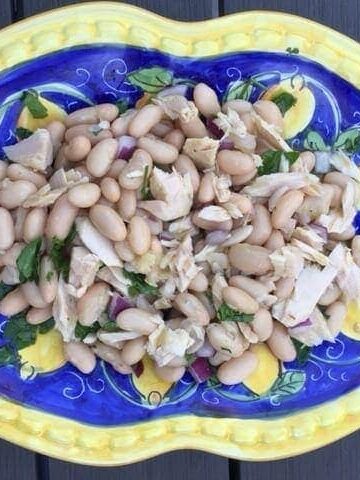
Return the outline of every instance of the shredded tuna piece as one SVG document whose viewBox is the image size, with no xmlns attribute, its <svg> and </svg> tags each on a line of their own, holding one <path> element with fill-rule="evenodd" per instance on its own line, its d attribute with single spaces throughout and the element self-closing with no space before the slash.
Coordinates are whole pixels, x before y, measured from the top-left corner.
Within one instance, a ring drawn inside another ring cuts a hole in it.
<svg viewBox="0 0 360 480">
<path fill-rule="evenodd" d="M 326 227 L 329 233 L 342 233 L 350 227 L 356 214 L 357 210 L 355 207 L 356 203 L 356 192 L 354 184 L 352 181 L 349 181 L 346 186 L 342 198 L 342 212 L 334 211 L 330 211 L 329 215 L 321 215 L 318 221 L 318 223 Z"/>
<path fill-rule="evenodd" d="M 193 190 L 191 182 L 190 175 L 186 174 L 184 177 L 174 169 L 172 173 L 168 173 L 154 167 L 150 181 L 151 193 L 156 200 L 143 201 L 139 202 L 139 207 L 149 212 L 156 217 L 164 221 L 170 221 L 188 215 L 192 207 L 193 195 Z"/>
<path fill-rule="evenodd" d="M 223 138 L 227 137 L 231 135 L 241 138 L 245 137 L 247 133 L 246 127 L 244 123 L 240 118 L 238 113 L 230 108 L 228 108 L 227 114 L 220 112 L 217 114 L 217 118 L 213 120 L 213 121 L 218 128 L 224 132 Z"/>
<path fill-rule="evenodd" d="M 335 169 L 352 178 L 358 182 L 360 182 L 360 174 L 359 167 L 342 151 L 338 151 L 331 154 L 330 159 L 330 164 L 335 167 Z"/>
<path fill-rule="evenodd" d="M 249 185 L 244 188 L 242 192 L 252 197 L 270 197 L 276 190 L 286 187 L 290 190 L 302 188 L 309 185 L 313 186 L 319 183 L 319 178 L 312 174 L 295 172 L 288 173 L 278 173 L 266 175 L 258 177 Z"/>
<path fill-rule="evenodd" d="M 296 339 L 304 344 L 308 346 L 315 346 L 320 345 L 323 341 L 327 341 L 334 342 L 335 339 L 329 328 L 326 320 L 321 312 L 318 308 L 315 308 L 311 315 L 309 317 L 311 324 L 302 326 L 294 327 L 289 329 L 289 333 L 291 337 Z"/>
<path fill-rule="evenodd" d="M 303 256 L 299 250 L 292 246 L 288 245 L 274 251 L 270 256 L 270 260 L 274 268 L 274 275 L 281 277 L 292 277 L 297 278 L 300 274 L 304 267 L 304 261 Z"/>
<path fill-rule="evenodd" d="M 156 362 L 160 367 L 166 365 L 176 357 L 183 357 L 189 347 L 190 347 L 195 343 L 188 332 L 184 329 L 180 328 L 173 330 L 162 324 L 149 336 L 147 345 L 145 346 L 148 353 Z"/>
<path fill-rule="evenodd" d="M 69 342 L 75 339 L 75 328 L 77 321 L 77 316 L 75 298 L 69 295 L 66 283 L 65 282 L 61 275 L 60 275 L 57 292 L 53 305 L 52 313 L 55 323 L 55 327 L 61 334 L 65 342 Z"/>
<path fill-rule="evenodd" d="M 96 275 L 101 263 L 99 259 L 96 255 L 92 254 L 84 247 L 73 247 L 71 254 L 69 281 L 67 287 L 69 293 L 76 298 L 80 298 L 85 294 L 87 290 L 94 282 Z"/>
<path fill-rule="evenodd" d="M 17 144 L 3 148 L 6 155 L 9 160 L 15 163 L 19 163 L 25 167 L 28 167 L 36 171 L 45 172 L 47 168 L 53 163 L 53 146 L 49 132 L 45 129 L 39 129 L 33 134 L 27 138 L 18 142 Z"/>
<path fill-rule="evenodd" d="M 184 96 L 178 95 L 167 95 L 169 96 L 156 97 L 152 99 L 153 103 L 160 106 L 163 110 L 166 115 L 172 120 L 176 120 L 178 119 L 184 122 L 188 122 L 198 116 L 198 110 L 195 105 L 192 101 L 188 101 Z"/>
<path fill-rule="evenodd" d="M 279 149 L 285 152 L 289 152 L 293 150 L 290 147 L 281 136 L 275 126 L 268 123 L 261 117 L 253 111 L 252 115 L 254 119 L 259 133 L 264 139 L 267 142 L 276 149 Z"/>
<path fill-rule="evenodd" d="M 119 267 L 104 267 L 97 271 L 97 277 L 110 285 L 114 287 L 115 290 L 119 291 L 122 295 L 127 296 L 129 295 L 128 288 L 131 283 L 123 274 L 123 269 Z"/>
<path fill-rule="evenodd" d="M 228 286 L 228 284 L 224 276 L 220 273 L 216 273 L 213 278 L 213 281 L 211 286 L 212 298 L 215 308 L 216 309 L 218 309 L 223 302 L 222 291 L 224 288 Z"/>
<path fill-rule="evenodd" d="M 216 198 L 218 202 L 222 204 L 222 203 L 230 201 L 231 195 L 230 187 L 232 186 L 231 176 L 227 174 L 222 174 L 218 176 L 214 174 L 213 181 L 213 186 Z"/>
<path fill-rule="evenodd" d="M 185 143 L 183 149 L 185 154 L 187 154 L 194 162 L 197 167 L 201 170 L 205 170 L 214 168 L 215 166 L 216 155 L 220 144 L 220 141 L 212 139 L 208 137 L 202 138 L 188 138 Z"/>
</svg>

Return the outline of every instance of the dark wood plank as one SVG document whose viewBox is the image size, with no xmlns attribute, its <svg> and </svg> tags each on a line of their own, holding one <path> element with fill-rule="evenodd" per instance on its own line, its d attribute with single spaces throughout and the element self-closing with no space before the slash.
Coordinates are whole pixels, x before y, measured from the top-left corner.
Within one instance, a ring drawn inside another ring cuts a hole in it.
<svg viewBox="0 0 360 480">
<path fill-rule="evenodd" d="M 256 10 L 260 9 L 269 10 L 282 11 L 295 14 L 312 19 L 336 29 L 356 39 L 360 39 L 360 26 L 358 21 L 360 10 L 360 2 L 357 0 L 347 0 L 345 1 L 333 0 L 241 0 L 221 0 L 222 7 L 221 13 L 228 14 L 243 11 Z"/>
<path fill-rule="evenodd" d="M 181 20 L 200 20 L 213 17 L 218 16 L 218 0 L 132 0 L 125 0 L 121 3 L 126 3 L 145 8 L 161 15 L 168 16 L 174 19 Z M 82 3 L 81 1 L 67 0 L 24 0 L 24 14 L 26 17 L 30 15 L 61 6 L 70 5 L 74 3 Z"/>
<path fill-rule="evenodd" d="M 331 480 L 339 479 L 350 480 L 359 480 L 360 460 L 356 448 L 360 440 L 360 432 L 339 442 L 314 452 L 287 460 L 274 462 L 267 462 L 259 464 L 248 462 L 230 462 L 230 480 L 289 480 L 301 480 L 311 478 Z M 262 9 L 282 11 L 307 17 L 332 27 L 356 39 L 360 39 L 360 27 L 357 20 L 359 14 L 360 4 L 359 0 L 348 0 L 344 2 L 336 0 L 289 0 L 222 0 L 220 10 L 221 14 L 228 14 L 242 11 Z"/>
<path fill-rule="evenodd" d="M 11 444 L 4 441 L 0 441 L 0 479 L 3 480 L 25 480 L 38 480 L 35 455 L 31 452 Z"/>
<path fill-rule="evenodd" d="M 183 452 L 172 452 L 153 459 L 125 467 L 104 469 L 98 468 L 73 465 L 58 461 L 50 460 L 50 480 L 77 480 L 81 479 L 92 480 L 165 480 L 197 480 L 201 479 L 212 480 L 228 480 L 227 461 L 219 457 L 200 452 L 185 451 Z"/>
<path fill-rule="evenodd" d="M 5 26 L 11 23 L 11 11 L 12 13 L 11 4 L 11 0 L 1 0 L 0 3 L 0 28 Z"/>
</svg>

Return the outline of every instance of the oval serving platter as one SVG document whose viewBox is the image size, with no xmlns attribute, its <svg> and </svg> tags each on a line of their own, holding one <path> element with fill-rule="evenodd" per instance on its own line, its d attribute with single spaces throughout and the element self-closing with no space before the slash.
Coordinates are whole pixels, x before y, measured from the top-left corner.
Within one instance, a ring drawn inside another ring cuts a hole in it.
<svg viewBox="0 0 360 480">
<path fill-rule="evenodd" d="M 250 12 L 194 24 L 175 22 L 130 6 L 102 2 L 64 8 L 23 21 L 0 31 L 0 148 L 15 142 L 16 129 L 33 130 L 51 119 L 61 119 L 65 113 L 94 103 L 107 102 L 141 106 L 164 87 L 179 84 L 189 85 L 202 81 L 211 85 L 222 99 L 270 97 L 279 89 L 291 92 L 298 101 L 285 115 L 286 137 L 294 149 L 323 150 L 346 147 L 357 163 L 360 157 L 360 45 L 321 25 L 290 15 L 266 12 Z M 265 346 L 256 346 L 260 368 L 243 384 L 227 388 L 212 380 L 198 386 L 188 374 L 175 385 L 158 380 L 145 358 L 141 376 L 117 374 L 107 363 L 99 362 L 93 374 L 86 376 L 64 362 L 59 335 L 55 331 L 37 332 L 35 345 L 20 350 L 12 345 L 12 355 L 4 354 L 2 334 L 7 320 L 0 316 L 0 436 L 19 445 L 65 460 L 97 465 L 119 465 L 134 462 L 167 451 L 184 448 L 195 448 L 239 459 L 270 460 L 300 454 L 336 440 L 360 427 L 360 323 L 358 309 L 351 305 L 343 330 L 334 344 L 327 343 L 312 349 L 306 363 L 279 363 Z M 48 119 L 34 120 L 22 101 L 23 93 L 34 89 L 42 98 L 49 112 Z"/>
</svg>

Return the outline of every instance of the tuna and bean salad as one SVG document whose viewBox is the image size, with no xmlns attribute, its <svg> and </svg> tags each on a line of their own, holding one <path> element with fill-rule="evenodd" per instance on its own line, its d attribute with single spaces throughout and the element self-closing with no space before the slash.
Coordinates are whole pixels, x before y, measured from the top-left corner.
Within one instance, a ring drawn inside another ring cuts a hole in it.
<svg viewBox="0 0 360 480">
<path fill-rule="evenodd" d="M 97 356 L 122 374 L 131 374 L 145 355 L 152 359 L 157 377 L 176 383 L 188 370 L 198 383 L 214 375 L 225 385 L 239 384 L 258 367 L 254 346 L 262 341 L 281 362 L 293 362 L 301 352 L 325 341 L 333 342 L 343 326 L 348 303 L 360 297 L 360 237 L 356 236 L 353 223 L 360 200 L 360 172 L 345 151 L 295 151 L 283 138 L 283 102 L 232 100 L 221 105 L 213 89 L 199 82 L 188 99 L 178 87 L 165 88 L 140 109 L 129 108 L 121 113 L 115 104 L 100 104 L 69 113 L 64 122 L 54 121 L 4 148 L 6 158 L 0 162 L 0 313 L 8 317 L 8 329 L 21 319 L 23 342 L 37 330 L 56 329 L 62 335 L 65 358 L 86 375 L 94 371 Z"/>
</svg>

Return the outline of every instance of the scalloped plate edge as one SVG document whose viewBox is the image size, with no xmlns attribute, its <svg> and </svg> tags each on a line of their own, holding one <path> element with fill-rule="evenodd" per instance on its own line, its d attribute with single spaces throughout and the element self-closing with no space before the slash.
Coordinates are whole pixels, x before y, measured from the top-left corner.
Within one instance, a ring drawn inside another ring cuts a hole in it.
<svg viewBox="0 0 360 480">
<path fill-rule="evenodd" d="M 95 465 L 121 465 L 142 460 L 168 451 L 186 448 L 202 450 L 242 460 L 273 460 L 303 453 L 325 445 L 360 428 L 360 388 L 335 400 L 300 413 L 272 420 L 225 419 L 189 416 L 174 417 L 127 426 L 109 428 L 90 426 L 25 407 L 0 397 L 0 437 L 22 446 L 60 459 Z M 331 69 L 360 88 L 360 45 L 343 35 L 309 20 L 291 15 L 264 11 L 248 12 L 192 24 L 173 21 L 131 6 L 108 2 L 97 2 L 66 7 L 30 18 L 3 29 L 0 33 L 0 72 L 23 62 L 66 47 L 96 43 L 122 43 L 156 49 L 176 55 L 201 57 L 245 50 L 285 51 L 287 47 L 298 47 L 301 54 L 326 66 L 331 62 Z"/>
</svg>

